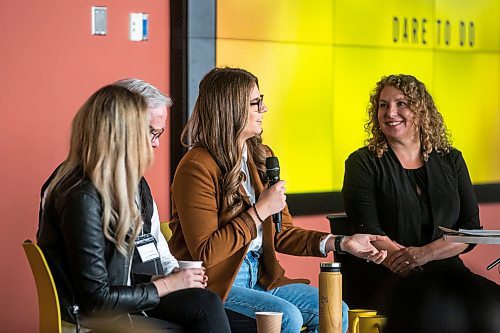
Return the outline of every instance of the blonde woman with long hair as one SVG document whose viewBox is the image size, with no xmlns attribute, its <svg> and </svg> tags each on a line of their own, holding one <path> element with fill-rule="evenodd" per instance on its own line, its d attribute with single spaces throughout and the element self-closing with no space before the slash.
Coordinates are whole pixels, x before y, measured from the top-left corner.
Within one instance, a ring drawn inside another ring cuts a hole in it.
<svg viewBox="0 0 500 333">
<path fill-rule="evenodd" d="M 157 136 L 151 133 L 150 122 L 151 113 L 145 100 L 141 95 L 119 85 L 110 85 L 102 88 L 92 95 L 81 108 L 73 120 L 69 153 L 66 159 L 57 170 L 47 188 L 38 235 L 38 242 L 46 257 L 54 277 L 59 293 L 63 319 L 98 330 L 103 327 L 107 329 L 135 329 L 158 328 L 176 330 L 180 327 L 167 321 L 175 322 L 189 331 L 198 332 L 229 332 L 229 325 L 220 300 L 217 295 L 205 289 L 207 278 L 202 268 L 180 270 L 173 267 L 164 270 L 157 246 L 157 240 L 151 234 L 153 209 L 154 203 L 148 186 L 143 177 L 145 171 L 153 163 L 153 147 Z"/>
</svg>

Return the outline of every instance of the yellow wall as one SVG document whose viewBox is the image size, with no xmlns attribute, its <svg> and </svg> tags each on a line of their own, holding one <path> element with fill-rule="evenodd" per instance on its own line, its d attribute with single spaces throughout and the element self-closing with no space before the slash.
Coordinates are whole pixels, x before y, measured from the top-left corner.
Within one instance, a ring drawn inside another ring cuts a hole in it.
<svg viewBox="0 0 500 333">
<path fill-rule="evenodd" d="M 497 134 L 500 120 L 500 0 L 459 1 L 455 0 L 422 0 L 407 2 L 396 0 L 379 1 L 373 0 L 296 0 L 254 1 L 222 0 L 217 2 L 217 66 L 231 66 L 242 67 L 256 74 L 269 111 L 264 118 L 264 142 L 271 146 L 281 160 L 282 178 L 287 180 L 287 193 L 337 191 L 341 189 L 344 170 L 344 162 L 350 153 L 363 145 L 366 135 L 363 129 L 369 93 L 381 76 L 396 73 L 413 74 L 427 85 L 451 132 L 454 145 L 464 153 L 474 183 L 500 183 L 500 155 L 496 150 L 500 140 Z"/>
</svg>

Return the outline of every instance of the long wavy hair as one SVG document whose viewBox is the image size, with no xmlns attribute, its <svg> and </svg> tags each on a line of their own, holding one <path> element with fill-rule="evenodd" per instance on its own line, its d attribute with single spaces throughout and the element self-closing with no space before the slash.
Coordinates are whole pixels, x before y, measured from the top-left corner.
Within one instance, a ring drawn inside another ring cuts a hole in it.
<svg viewBox="0 0 500 333">
<path fill-rule="evenodd" d="M 214 159 L 221 171 L 222 175 L 220 180 L 223 198 L 223 206 L 227 212 L 232 213 L 241 207 L 243 203 L 239 188 L 243 181 L 243 173 L 241 172 L 242 148 L 239 144 L 239 139 L 248 123 L 250 100 L 250 94 L 254 84 L 258 84 L 258 78 L 244 69 L 225 67 L 227 68 L 215 68 L 205 75 L 199 85 L 199 93 L 193 112 L 184 129 L 181 136 L 182 143 L 187 147 L 197 146 L 206 149 Z M 265 152 L 260 135 L 246 140 L 249 157 L 256 165 L 260 175 L 264 180 L 265 168 Z"/>
<path fill-rule="evenodd" d="M 134 241 L 141 229 L 141 215 L 136 203 L 139 183 L 146 169 L 152 164 L 153 155 L 148 126 L 148 111 L 146 102 L 141 95 L 132 92 L 125 88 L 113 85 L 109 85 L 100 89 L 89 98 L 80 109 L 73 120 L 69 153 L 48 188 L 47 196 L 56 195 L 65 195 L 75 184 L 67 184 L 78 172 L 90 180 L 100 194 L 103 212 L 102 219 L 103 232 L 106 238 L 115 243 L 116 248 L 125 255 L 132 250 Z"/>
<path fill-rule="evenodd" d="M 370 96 L 370 103 L 368 109 L 369 120 L 365 124 L 365 129 L 369 137 L 366 141 L 368 148 L 380 157 L 388 150 L 389 146 L 385 136 L 382 131 L 378 119 L 378 109 L 380 94 L 384 87 L 389 86 L 394 87 L 402 92 L 407 100 L 409 108 L 413 114 L 415 120 L 413 125 L 418 128 L 423 158 L 427 162 L 430 153 L 434 150 L 440 153 L 447 153 L 451 147 L 451 141 L 442 116 L 435 105 L 432 97 L 427 90 L 424 84 L 411 75 L 398 74 L 400 75 L 391 75 L 383 77 L 376 85 Z"/>
</svg>

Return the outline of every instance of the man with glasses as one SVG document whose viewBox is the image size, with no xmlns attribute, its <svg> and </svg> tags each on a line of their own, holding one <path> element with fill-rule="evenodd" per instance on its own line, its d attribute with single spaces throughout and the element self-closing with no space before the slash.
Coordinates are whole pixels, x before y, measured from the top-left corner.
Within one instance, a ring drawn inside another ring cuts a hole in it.
<svg viewBox="0 0 500 333">
<path fill-rule="evenodd" d="M 128 89 L 133 92 L 140 94 L 147 102 L 150 115 L 150 121 L 149 125 L 151 136 L 151 140 L 153 148 L 158 148 L 160 144 L 159 139 L 165 130 L 167 115 L 167 108 L 172 107 L 172 101 L 170 97 L 166 96 L 158 89 L 152 85 L 144 81 L 132 78 L 117 81 L 114 84 Z"/>
</svg>

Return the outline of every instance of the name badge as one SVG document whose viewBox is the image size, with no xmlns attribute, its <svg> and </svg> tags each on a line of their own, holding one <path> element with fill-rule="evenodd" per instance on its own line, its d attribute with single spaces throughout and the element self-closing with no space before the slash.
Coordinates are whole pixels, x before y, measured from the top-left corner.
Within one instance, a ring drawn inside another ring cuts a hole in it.
<svg viewBox="0 0 500 333">
<path fill-rule="evenodd" d="M 158 259 L 160 257 L 156 245 L 156 241 L 154 237 L 150 233 L 139 236 L 135 241 L 135 245 L 138 253 L 142 262 L 143 263 Z"/>
</svg>

